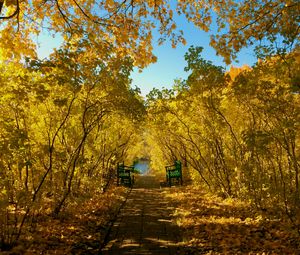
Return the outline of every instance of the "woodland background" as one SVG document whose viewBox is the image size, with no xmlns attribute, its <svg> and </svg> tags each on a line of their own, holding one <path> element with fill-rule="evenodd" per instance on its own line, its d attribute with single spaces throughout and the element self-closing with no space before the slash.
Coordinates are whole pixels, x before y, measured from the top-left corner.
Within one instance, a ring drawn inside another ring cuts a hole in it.
<svg viewBox="0 0 300 255">
<path fill-rule="evenodd" d="M 288 231 L 300 234 L 300 160 L 299 138 L 300 120 L 300 50 L 299 46 L 300 16 L 300 5 L 297 0 L 275 1 L 262 0 L 258 1 L 192 1 L 124 1 L 102 0 L 38 1 L 2 0 L 0 4 L 0 59 L 0 250 L 8 250 L 16 246 L 20 240 L 32 238 L 44 216 L 51 222 L 60 219 L 61 215 L 74 215 L 77 208 L 86 206 L 89 201 L 99 200 L 120 202 L 126 191 L 114 188 L 115 168 L 118 162 L 132 162 L 139 158 L 146 157 L 151 159 L 151 169 L 158 175 L 164 176 L 164 166 L 179 158 L 184 164 L 185 181 L 197 188 L 219 197 L 246 201 L 257 212 L 269 219 L 283 220 Z M 185 43 L 183 31 L 176 27 L 173 12 L 183 15 L 202 30 L 208 31 L 213 23 L 219 27 L 218 33 L 211 36 L 211 44 L 227 64 L 231 63 L 241 49 L 254 44 L 259 61 L 253 66 L 233 67 L 228 71 L 201 57 L 202 48 L 198 46 L 191 47 L 185 56 L 186 70 L 191 73 L 187 79 L 175 80 L 172 89 L 153 89 L 144 100 L 138 88 L 131 88 L 130 74 L 134 67 L 143 68 L 157 59 L 152 54 L 152 31 L 157 28 L 161 35 L 159 43 L 170 40 L 175 48 L 177 43 Z M 37 58 L 33 35 L 40 33 L 44 28 L 50 32 L 64 35 L 64 44 L 46 59 L 42 60 Z M 104 220 L 116 203 L 107 206 L 100 204 Z"/>
</svg>

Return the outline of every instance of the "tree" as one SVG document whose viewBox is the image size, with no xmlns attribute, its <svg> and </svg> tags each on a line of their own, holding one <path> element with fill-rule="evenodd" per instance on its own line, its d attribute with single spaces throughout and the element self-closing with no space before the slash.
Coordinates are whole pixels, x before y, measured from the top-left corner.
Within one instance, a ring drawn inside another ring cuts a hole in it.
<svg viewBox="0 0 300 255">
<path fill-rule="evenodd" d="M 229 63 L 236 58 L 236 54 L 242 49 L 258 42 L 263 43 L 258 45 L 263 51 L 268 50 L 266 54 L 283 53 L 296 47 L 299 43 L 299 12 L 300 5 L 297 0 L 273 1 L 266 0 L 254 1 L 238 1 L 230 0 L 214 1 L 210 0 L 202 1 L 191 0 L 187 1 L 178 1 L 176 6 L 168 1 L 138 1 L 90 0 L 46 1 L 38 0 L 33 2 L 14 0 L 2 0 L 0 6 L 2 28 L 0 44 L 1 52 L 2 58 L 19 58 L 23 55 L 35 55 L 35 44 L 32 39 L 33 34 L 38 35 L 45 27 L 52 33 L 61 33 L 66 41 L 71 42 L 77 38 L 87 37 L 94 48 L 98 48 L 98 44 L 104 43 L 112 45 L 119 54 L 133 57 L 135 65 L 142 68 L 156 59 L 152 54 L 152 29 L 157 28 L 160 34 L 159 42 L 163 43 L 169 37 L 174 47 L 178 42 L 185 43 L 181 29 L 176 27 L 175 12 L 179 15 L 185 15 L 187 19 L 201 29 L 209 32 L 211 27 L 216 25 L 218 32 L 211 32 L 211 45 L 216 49 L 217 53 L 224 57 L 225 62 Z M 100 56 L 102 52 L 98 49 Z"/>
<path fill-rule="evenodd" d="M 2 57 L 7 59 L 14 57 L 19 58 L 23 55 L 34 55 L 35 43 L 33 43 L 32 36 L 40 33 L 44 28 L 48 29 L 52 34 L 61 33 L 66 41 L 72 42 L 78 38 L 88 38 L 90 44 L 98 50 L 99 57 L 106 54 L 99 44 L 113 45 L 115 53 L 124 56 L 129 56 L 133 58 L 136 66 L 143 67 L 156 59 L 152 54 L 152 48 L 151 44 L 152 36 L 152 30 L 156 25 L 157 20 L 159 23 L 159 30 L 162 36 L 161 41 L 165 37 L 171 37 L 174 44 L 180 41 L 185 42 L 180 34 L 171 33 L 174 29 L 173 15 L 168 4 L 162 1 L 113 1 L 109 0 L 91 1 L 76 0 L 64 1 L 54 0 L 56 1 L 8 1 L 2 2 L 0 9 L 2 26 L 1 39 L 1 48 L 9 50 L 1 51 Z"/>
<path fill-rule="evenodd" d="M 253 1 L 240 1 L 228 0 L 216 1 L 208 0 L 205 1 L 180 1 L 178 5 L 178 11 L 183 11 L 187 17 L 187 19 L 203 30 L 209 31 L 211 25 L 217 23 L 217 32 L 211 34 L 211 46 L 215 48 L 218 54 L 222 55 L 227 64 L 236 58 L 236 54 L 243 48 L 256 44 L 262 55 L 272 55 L 282 53 L 289 52 L 299 45 L 300 25 L 299 15 L 300 13 L 300 3 L 296 0 L 287 0 L 283 1 L 279 0 L 271 1 L 267 0 Z"/>
<path fill-rule="evenodd" d="M 27 221 L 41 210 L 56 215 L 72 200 L 83 194 L 87 197 L 100 192 L 106 192 L 108 186 L 113 178 L 116 162 L 123 161 L 132 156 L 128 152 L 128 147 L 135 142 L 138 122 L 144 112 L 144 107 L 137 90 L 130 90 L 130 83 L 129 72 L 132 68 L 132 61 L 128 58 L 121 58 L 112 55 L 108 48 L 103 59 L 98 59 L 96 54 L 87 50 L 84 39 L 73 49 L 66 47 L 54 52 L 47 61 L 30 60 L 22 64 L 8 63 L 0 65 L 1 71 L 0 79 L 2 86 L 0 90 L 0 100 L 1 104 L 0 125 L 1 134 L 0 139 L 0 174 L 1 178 L 0 185 L 0 248 L 4 249 L 14 245 L 27 225 Z"/>
<path fill-rule="evenodd" d="M 157 91 L 150 93 L 151 102 L 148 107 L 151 145 L 156 149 L 151 152 L 156 161 L 155 165 L 163 165 L 174 158 L 178 158 L 187 163 L 188 171 L 194 182 L 206 187 L 211 191 L 223 196 L 232 196 L 251 200 L 256 207 L 261 210 L 271 210 L 275 203 L 278 207 L 277 211 L 288 216 L 295 227 L 299 229 L 298 221 L 299 203 L 299 131 L 299 92 L 297 88 L 297 84 L 299 69 L 299 56 L 297 51 L 290 54 L 284 59 L 279 56 L 271 58 L 266 61 L 261 61 L 254 67 L 231 68 L 228 73 L 224 73 L 221 67 L 214 66 L 211 62 L 201 58 L 201 48 L 191 47 L 186 55 L 186 59 L 188 63 L 186 70 L 192 71 L 187 80 L 183 82 L 185 88 L 176 93 L 170 92 L 171 97 L 163 97 L 163 92 Z"/>
</svg>

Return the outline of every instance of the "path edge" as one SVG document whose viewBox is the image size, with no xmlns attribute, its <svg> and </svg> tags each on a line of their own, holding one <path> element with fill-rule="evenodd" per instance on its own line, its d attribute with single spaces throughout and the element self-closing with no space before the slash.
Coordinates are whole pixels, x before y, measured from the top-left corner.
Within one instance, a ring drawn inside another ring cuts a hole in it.
<svg viewBox="0 0 300 255">
<path fill-rule="evenodd" d="M 125 205 L 132 190 L 132 187 L 130 187 L 126 193 L 127 193 L 125 198 L 123 202 L 121 203 L 119 207 L 109 221 L 107 225 L 106 227 L 105 225 L 105 234 L 103 240 L 100 244 L 99 249 L 99 253 L 100 255 L 102 254 L 102 250 L 108 243 L 108 239 L 111 232 L 112 227 L 113 225 L 116 221 L 119 214 L 121 210 Z"/>
</svg>

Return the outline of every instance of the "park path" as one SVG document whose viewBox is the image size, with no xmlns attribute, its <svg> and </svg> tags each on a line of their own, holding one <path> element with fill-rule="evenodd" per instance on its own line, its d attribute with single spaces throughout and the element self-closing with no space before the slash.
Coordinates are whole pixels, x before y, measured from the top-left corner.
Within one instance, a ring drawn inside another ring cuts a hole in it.
<svg viewBox="0 0 300 255">
<path fill-rule="evenodd" d="M 179 244 L 181 240 L 179 227 L 172 223 L 171 218 L 175 208 L 171 201 L 166 199 L 163 195 L 158 182 L 153 176 L 140 176 L 133 188 L 124 206 L 121 210 L 109 233 L 107 245 L 102 249 L 101 254 L 106 255 L 131 254 L 138 254 L 142 255 L 147 254 L 163 255 L 174 254 L 178 254 L 179 250 Z"/>
</svg>

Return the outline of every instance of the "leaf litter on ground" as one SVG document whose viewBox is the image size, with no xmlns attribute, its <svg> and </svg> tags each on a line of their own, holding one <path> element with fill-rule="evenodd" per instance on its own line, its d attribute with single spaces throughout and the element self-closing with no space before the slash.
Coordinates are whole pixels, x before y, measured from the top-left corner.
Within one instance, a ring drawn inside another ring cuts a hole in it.
<svg viewBox="0 0 300 255">
<path fill-rule="evenodd" d="M 164 189 L 164 195 L 174 201 L 178 205 L 173 215 L 174 219 L 182 230 L 183 235 L 182 250 L 181 254 L 256 254 L 265 255 L 300 254 L 300 238 L 298 233 L 290 228 L 286 219 L 280 219 L 259 213 L 250 203 L 231 198 L 225 199 L 205 193 L 198 188 L 187 186 L 182 187 L 173 187 L 170 189 Z"/>
<path fill-rule="evenodd" d="M 129 190 L 123 187 L 112 187 L 110 190 L 102 194 L 96 194 L 92 197 L 86 200 L 80 199 L 69 204 L 56 218 L 47 213 L 41 214 L 35 217 L 35 222 L 32 223 L 30 228 L 25 229 L 26 233 L 23 234 L 21 239 L 16 247 L 9 251 L 2 253 L 7 255 L 56 254 L 98 254 L 103 243 L 110 223 L 117 213 L 120 207 L 123 203 Z"/>
</svg>

